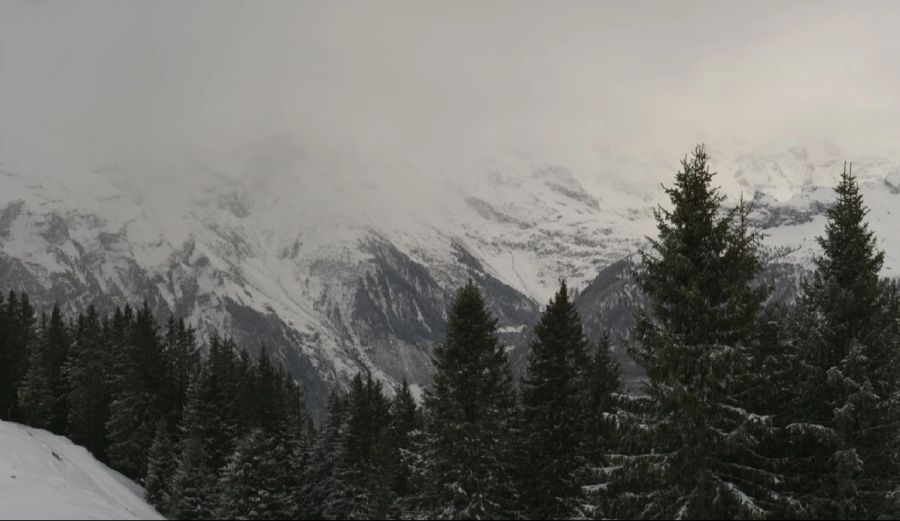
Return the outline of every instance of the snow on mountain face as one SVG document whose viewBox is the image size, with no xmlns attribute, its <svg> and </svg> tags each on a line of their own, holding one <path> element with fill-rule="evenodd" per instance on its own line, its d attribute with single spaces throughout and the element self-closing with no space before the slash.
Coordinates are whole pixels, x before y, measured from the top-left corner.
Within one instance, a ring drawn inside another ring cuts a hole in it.
<svg viewBox="0 0 900 521">
<path fill-rule="evenodd" d="M 610 181 L 588 193 L 569 169 L 510 156 L 437 165 L 424 161 L 381 157 L 378 161 L 342 153 L 315 155 L 282 142 L 251 153 L 238 172 L 222 174 L 201 166 L 141 176 L 114 168 L 89 169 L 61 166 L 39 170 L 7 163 L 0 164 L 0 278 L 7 286 L 28 290 L 40 304 L 58 300 L 75 309 L 94 303 L 103 308 L 145 300 L 162 316 L 172 312 L 189 317 L 200 329 L 230 331 L 249 349 L 264 345 L 304 383 L 315 410 L 320 407 L 330 387 L 345 382 L 362 368 L 391 383 L 405 377 L 421 388 L 429 381 L 431 347 L 442 338 L 445 313 L 453 290 L 471 277 L 484 288 L 517 369 L 523 368 L 530 329 L 562 277 L 574 288 L 587 288 L 579 301 L 583 311 L 615 329 L 623 329 L 633 288 L 627 284 L 607 288 L 602 280 L 615 281 L 608 268 L 636 250 L 653 230 L 652 204 L 663 199 L 659 189 L 627 173 L 605 175 Z M 778 198 L 757 191 L 755 219 L 767 229 L 772 244 L 801 247 L 789 262 L 807 264 L 831 194 L 830 187 L 843 164 L 826 152 L 796 149 L 783 153 L 721 155 L 718 180 L 730 194 L 772 186 Z M 885 242 L 898 236 L 891 213 L 900 199 L 897 163 L 877 158 L 856 162 L 854 169 L 863 179 L 875 229 Z M 891 268 L 900 262 L 900 245 L 885 243 Z M 653 163 L 618 159 L 610 164 L 634 168 Z"/>
<path fill-rule="evenodd" d="M 67 439 L 42 430 L 7 422 L 0 421 L 0 519 L 164 519 L 143 498 L 143 490 L 132 482 L 94 459 L 85 448 L 75 445 Z"/>
</svg>

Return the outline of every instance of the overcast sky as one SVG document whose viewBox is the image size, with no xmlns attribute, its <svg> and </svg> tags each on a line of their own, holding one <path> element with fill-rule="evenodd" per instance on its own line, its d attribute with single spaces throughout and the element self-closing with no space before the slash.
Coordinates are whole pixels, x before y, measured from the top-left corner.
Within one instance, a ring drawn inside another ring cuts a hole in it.
<svg viewBox="0 0 900 521">
<path fill-rule="evenodd" d="M 689 2 L 361 1 L 357 2 L 99 1 L 62 2 L 1 0 L 0 5 L 0 155 L 27 150 L 37 153 L 89 152 L 97 156 L 190 154 L 196 157 L 220 155 L 274 135 L 287 135 L 308 146 L 352 147 L 362 144 L 399 150 L 418 149 L 450 154 L 469 148 L 526 147 L 550 155 L 569 148 L 605 145 L 645 148 L 680 154 L 695 141 L 796 144 L 826 138 L 853 152 L 877 152 L 900 144 L 900 2 Z"/>
</svg>

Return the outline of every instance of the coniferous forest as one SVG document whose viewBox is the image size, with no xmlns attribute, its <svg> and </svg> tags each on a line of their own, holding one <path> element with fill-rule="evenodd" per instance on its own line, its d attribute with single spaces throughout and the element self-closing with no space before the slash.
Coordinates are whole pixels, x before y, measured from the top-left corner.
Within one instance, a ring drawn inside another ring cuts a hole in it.
<svg viewBox="0 0 900 521">
<path fill-rule="evenodd" d="M 704 147 L 697 147 L 665 190 L 670 203 L 656 209 L 657 232 L 641 255 L 637 280 L 648 300 L 625 344 L 647 376 L 642 393 L 624 393 L 608 337 L 587 338 L 564 281 L 534 329 L 526 375 L 514 379 L 506 348 L 498 339 L 498 324 L 473 281 L 458 290 L 447 314 L 446 338 L 433 350 L 434 379 L 419 401 L 405 383 L 393 390 L 364 373 L 356 376 L 345 391 L 332 393 L 321 425 L 312 423 L 300 388 L 264 351 L 255 357 L 223 335 L 202 339 L 182 319 L 155 317 L 147 307 L 125 307 L 105 316 L 91 307 L 75 316 L 64 316 L 59 307 L 39 312 L 16 287 L 0 300 L 0 419 L 20 422 L 66 436 L 145 488 L 147 500 L 167 517 L 178 519 L 555 519 L 578 518 L 716 519 L 771 518 L 871 519 L 900 517 L 900 296 L 896 283 L 880 276 L 884 256 L 866 222 L 866 205 L 851 171 L 841 174 L 813 270 L 805 277 L 795 302 L 778 301 L 761 275 L 766 268 L 765 238 L 751 223 L 748 203 L 731 206 L 717 187 Z"/>
</svg>

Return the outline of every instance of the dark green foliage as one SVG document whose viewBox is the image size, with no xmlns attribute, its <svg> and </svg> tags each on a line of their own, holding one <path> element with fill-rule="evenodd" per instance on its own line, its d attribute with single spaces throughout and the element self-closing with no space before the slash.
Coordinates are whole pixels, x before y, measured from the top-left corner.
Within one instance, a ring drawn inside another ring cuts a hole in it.
<svg viewBox="0 0 900 521">
<path fill-rule="evenodd" d="M 28 296 L 24 293 L 20 294 L 10 291 L 4 304 L 0 298 L 0 419 L 9 420 L 18 420 L 21 416 L 17 406 L 18 398 L 18 389 L 27 371 L 30 348 L 34 342 L 35 324 L 34 311 L 29 302 Z"/>
<path fill-rule="evenodd" d="M 237 442 L 234 453 L 230 456 L 218 483 L 219 499 L 216 516 L 221 519 L 283 519 L 289 517 L 286 508 L 288 501 L 288 491 L 284 489 L 278 467 L 279 450 L 274 439 L 259 429 L 253 429 Z"/>
<path fill-rule="evenodd" d="M 759 438 L 772 429 L 767 418 L 758 415 L 745 391 L 752 376 L 758 343 L 755 335 L 767 289 L 754 283 L 762 264 L 757 251 L 759 236 L 748 229 L 746 205 L 725 212 L 722 207 L 724 198 L 713 186 L 705 151 L 699 146 L 691 159 L 684 160 L 673 188 L 666 189 L 673 209 L 657 209 L 658 238 L 651 241 L 651 251 L 642 254 L 643 268 L 639 283 L 650 300 L 650 313 L 639 318 L 630 350 L 649 375 L 645 398 L 631 401 L 619 417 L 623 435 L 629 436 L 600 472 L 604 481 L 597 514 L 610 517 L 717 518 L 764 517 L 781 508 L 774 490 L 781 478 L 773 461 L 758 452 Z"/>
<path fill-rule="evenodd" d="M 535 328 L 535 336 L 532 342 L 527 374 L 522 385 L 523 416 L 522 431 L 523 461 L 524 467 L 521 471 L 522 499 L 526 517 L 534 519 L 553 519 L 567 517 L 572 510 L 572 503 L 580 492 L 579 475 L 574 471 L 584 466 L 588 456 L 586 443 L 588 422 L 599 418 L 590 414 L 586 394 L 589 363 L 586 339 L 582 330 L 581 321 L 573 303 L 569 298 L 567 285 L 563 284 L 548 305 L 540 321 Z"/>
<path fill-rule="evenodd" d="M 621 378 L 618 364 L 612 357 L 610 350 L 610 342 L 608 336 L 603 336 L 595 349 L 587 369 L 584 403 L 585 410 L 584 417 L 585 422 L 584 431 L 586 453 L 589 464 L 596 465 L 600 463 L 602 454 L 613 448 L 615 442 L 614 421 L 611 417 L 617 410 L 616 395 L 621 392 Z"/>
<path fill-rule="evenodd" d="M 109 444 L 107 455 L 112 467 L 142 482 L 145 476 L 149 450 L 154 439 L 158 423 L 163 417 L 162 388 L 167 374 L 157 324 L 146 304 L 136 315 L 121 344 L 113 344 L 119 356 L 118 373 L 119 382 L 110 406 L 110 415 L 106 425 Z"/>
<path fill-rule="evenodd" d="M 64 377 L 69 393 L 67 402 L 69 406 L 67 431 L 72 440 L 86 447 L 100 459 L 104 459 L 107 444 L 106 427 L 111 399 L 110 387 L 105 376 L 109 371 L 106 337 L 101 327 L 99 316 L 93 307 L 89 307 L 86 313 L 79 316 L 75 327 L 73 344 L 67 361 L 64 368 Z"/>
<path fill-rule="evenodd" d="M 478 288 L 470 280 L 456 295 L 449 313 L 445 343 L 436 347 L 434 357 L 434 384 L 425 395 L 425 437 L 419 478 L 422 482 L 421 508 L 426 517 L 483 519 L 513 517 L 518 499 L 514 484 L 516 401 L 505 347 L 498 341 L 496 334 L 497 322 L 491 315 Z"/>
<path fill-rule="evenodd" d="M 423 424 L 422 414 L 405 378 L 391 403 L 390 415 L 391 419 L 389 429 L 391 454 L 388 460 L 388 468 L 386 473 L 393 498 L 393 503 L 389 509 L 390 517 L 397 518 L 412 509 L 413 497 L 416 493 L 412 463 L 413 453 L 416 442 L 421 435 Z"/>
<path fill-rule="evenodd" d="M 856 179 L 845 170 L 836 189 L 837 201 L 829 210 L 825 235 L 818 240 L 824 254 L 815 260 L 816 271 L 805 284 L 793 318 L 793 335 L 799 365 L 797 379 L 800 384 L 795 421 L 790 427 L 802 439 L 797 460 L 798 484 L 806 515 L 851 518 L 894 517 L 900 513 L 894 496 L 900 484 L 900 443 L 897 426 L 900 421 L 900 327 L 896 286 L 879 278 L 885 254 L 877 249 L 876 239 L 864 219 L 867 213 Z"/>
<path fill-rule="evenodd" d="M 23 419 L 29 424 L 40 428 L 49 429 L 53 424 L 56 407 L 51 381 L 50 352 L 47 317 L 44 313 L 41 322 L 41 326 L 38 332 L 37 341 L 31 346 L 28 358 L 28 368 L 24 378 L 18 389 L 18 406 Z"/>
<path fill-rule="evenodd" d="M 175 472 L 176 462 L 176 452 L 177 438 L 166 420 L 159 421 L 154 439 L 149 451 L 147 476 L 144 484 L 146 498 L 148 502 L 159 510 L 163 510 L 170 504 L 172 491 L 170 485 Z"/>
<path fill-rule="evenodd" d="M 54 412 L 50 430 L 57 433 L 64 433 L 67 425 L 69 408 L 68 398 L 69 390 L 65 376 L 65 366 L 70 354 L 72 340 L 70 330 L 63 317 L 58 304 L 53 307 L 44 340 L 46 344 L 46 355 L 49 372 L 48 376 L 50 386 L 54 399 Z"/>
<path fill-rule="evenodd" d="M 343 436 L 347 415 L 347 401 L 341 396 L 334 392 L 329 396 L 328 405 L 328 413 L 320 431 L 311 448 L 306 470 L 302 496 L 307 502 L 307 516 L 314 519 L 338 518 L 337 506 L 332 504 L 332 492 L 338 488 L 339 484 L 337 479 L 335 455 L 338 453 Z"/>
<path fill-rule="evenodd" d="M 195 375 L 201 360 L 200 348 L 197 344 L 194 330 L 185 323 L 183 319 L 177 320 L 171 316 L 165 327 L 165 335 L 162 341 L 162 357 L 165 370 L 165 376 L 161 383 L 162 387 L 161 392 L 162 408 L 166 413 L 166 421 L 171 424 L 176 424 L 180 419 L 186 400 L 187 392 L 191 379 Z"/>
</svg>

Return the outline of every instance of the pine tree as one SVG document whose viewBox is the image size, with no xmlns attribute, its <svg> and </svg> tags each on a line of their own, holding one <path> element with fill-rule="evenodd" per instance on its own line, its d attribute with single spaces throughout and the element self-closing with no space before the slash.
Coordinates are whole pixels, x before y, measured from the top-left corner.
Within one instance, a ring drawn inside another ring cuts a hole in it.
<svg viewBox="0 0 900 521">
<path fill-rule="evenodd" d="M 353 380 L 348 396 L 345 422 L 335 458 L 337 487 L 332 491 L 330 501 L 335 514 L 343 518 L 356 519 L 385 518 L 389 506 L 393 501 L 390 492 L 390 483 L 388 471 L 389 443 L 389 403 L 383 393 L 381 384 L 368 376 L 364 381 L 358 373 Z"/>
<path fill-rule="evenodd" d="M 171 482 L 175 473 L 176 461 L 176 439 L 166 420 L 159 420 L 155 436 L 149 452 L 147 475 L 144 488 L 147 502 L 161 510 L 167 508 L 171 500 Z"/>
<path fill-rule="evenodd" d="M 28 368 L 24 378 L 18 390 L 18 406 L 23 418 L 29 425 L 44 429 L 51 428 L 54 419 L 55 405 L 53 390 L 51 386 L 51 375 L 49 346 L 48 323 L 46 313 L 41 318 L 41 325 L 37 337 L 30 350 L 28 360 Z"/>
<path fill-rule="evenodd" d="M 65 367 L 69 357 L 72 342 L 69 329 L 57 303 L 52 310 L 46 333 L 46 353 L 49 372 L 48 376 L 50 386 L 54 399 L 54 412 L 51 424 L 51 430 L 56 433 L 65 433 L 67 429 L 69 407 L 68 398 L 69 390 L 65 376 Z"/>
<path fill-rule="evenodd" d="M 413 508 L 413 499 L 416 492 L 413 471 L 414 466 L 409 462 L 413 456 L 414 448 L 423 427 L 421 412 L 405 378 L 391 403 L 390 415 L 391 419 L 389 429 L 391 443 L 389 461 L 390 466 L 388 472 L 391 492 L 393 496 L 393 503 L 389 511 L 390 518 L 398 518 Z"/>
<path fill-rule="evenodd" d="M 216 510 L 216 516 L 221 519 L 283 519 L 286 499 L 281 490 L 280 476 L 278 470 L 277 455 L 272 438 L 259 429 L 253 429 L 239 440 L 222 473 L 218 487 L 218 506 Z"/>
<path fill-rule="evenodd" d="M 799 366 L 800 393 L 797 402 L 797 418 L 790 428 L 803 439 L 798 445 L 798 483 L 806 514 L 819 517 L 863 518 L 896 517 L 900 512 L 896 498 L 900 477 L 900 444 L 897 427 L 900 416 L 900 319 L 896 286 L 879 278 L 885 257 L 865 219 L 867 212 L 856 178 L 845 170 L 836 189 L 837 201 L 828 211 L 825 235 L 818 240 L 824 254 L 815 259 L 815 269 L 810 279 L 806 281 L 793 318 L 793 334 Z"/>
<path fill-rule="evenodd" d="M 166 374 L 156 322 L 146 304 L 136 315 L 126 342 L 119 347 L 122 361 L 122 375 L 125 379 L 119 386 L 119 391 L 113 398 L 110 408 L 110 415 L 106 425 L 109 442 L 108 455 L 112 467 L 141 483 L 146 474 L 149 451 L 154 438 L 158 421 L 162 418 L 161 401 L 162 380 Z"/>
<path fill-rule="evenodd" d="M 109 368 L 105 351 L 103 330 L 96 309 L 91 305 L 84 314 L 78 316 L 71 353 L 64 368 L 64 377 L 68 391 L 68 436 L 75 442 L 86 447 L 89 451 L 101 460 L 105 459 L 105 451 L 107 444 L 105 424 L 109 413 L 110 392 L 108 382 L 102 377 Z"/>
<path fill-rule="evenodd" d="M 194 331 L 191 327 L 187 326 L 183 319 L 177 320 L 171 316 L 166 325 L 166 330 L 162 348 L 162 354 L 166 375 L 163 381 L 162 400 L 161 406 L 168 416 L 167 421 L 174 423 L 178 421 L 184 407 L 191 377 L 195 374 L 201 360 L 200 350 L 197 344 Z"/>
<path fill-rule="evenodd" d="M 619 366 L 616 360 L 612 358 L 610 351 L 610 341 L 608 335 L 604 335 L 596 347 L 588 367 L 586 378 L 584 402 L 586 406 L 584 432 L 588 461 L 590 465 L 596 465 L 600 463 L 601 455 L 612 447 L 615 442 L 614 423 L 611 418 L 617 410 L 617 399 L 622 387 Z"/>
<path fill-rule="evenodd" d="M 278 481 L 284 500 L 284 513 L 278 517 L 285 518 L 299 518 L 304 519 L 308 517 L 308 500 L 304 495 L 304 477 L 306 472 L 312 425 L 306 407 L 302 390 L 287 373 L 282 375 L 282 402 L 281 419 L 273 435 L 275 441 Z"/>
<path fill-rule="evenodd" d="M 334 391 L 329 396 L 326 419 L 310 450 L 302 494 L 298 494 L 307 501 L 309 518 L 318 519 L 330 519 L 339 518 L 337 511 L 330 502 L 332 492 L 342 487 L 338 481 L 335 463 L 346 423 L 347 411 L 346 400 Z"/>
<path fill-rule="evenodd" d="M 575 470 L 583 466 L 586 460 L 585 431 L 588 404 L 585 400 L 586 369 L 588 365 L 587 342 L 582 329 L 580 317 L 569 297 L 567 287 L 564 281 L 535 328 L 535 336 L 531 346 L 527 373 L 522 386 L 524 419 L 522 433 L 525 456 L 524 460 L 522 496 L 527 508 L 526 516 L 533 519 L 554 519 L 567 517 L 571 512 L 573 500 L 581 493 Z"/>
<path fill-rule="evenodd" d="M 774 489 L 782 479 L 773 460 L 758 452 L 760 438 L 773 428 L 767 419 L 756 414 L 746 393 L 758 347 L 755 334 L 768 289 L 754 282 L 762 266 L 758 252 L 759 236 L 748 229 L 746 204 L 724 212 L 724 198 L 713 185 L 704 149 L 698 146 L 692 158 L 684 160 L 673 187 L 666 190 L 673 209 L 659 208 L 656 213 L 659 236 L 642 256 L 641 288 L 650 299 L 650 312 L 639 317 L 629 350 L 649 374 L 644 398 L 631 401 L 619 417 L 621 435 L 619 453 L 610 455 L 600 475 L 606 481 L 598 488 L 603 499 L 597 514 L 608 517 L 716 518 L 765 517 L 781 510 L 781 499 Z"/>
<path fill-rule="evenodd" d="M 212 519 L 216 502 L 217 467 L 212 462 L 210 447 L 217 443 L 210 434 L 216 429 L 214 408 L 216 404 L 207 398 L 208 383 L 211 378 L 208 368 L 204 366 L 189 386 L 182 424 L 182 437 L 174 474 L 169 487 L 170 493 L 169 503 L 165 511 L 168 517 L 179 519 Z"/>
<path fill-rule="evenodd" d="M 2 338 L 0 345 L 0 419 L 11 420 L 18 420 L 20 415 L 17 406 L 17 391 L 27 371 L 28 356 L 33 339 L 35 324 L 34 311 L 30 304 L 27 294 L 10 291 L 6 301 L 6 305 L 0 313 L 3 325 Z"/>
<path fill-rule="evenodd" d="M 496 336 L 497 320 L 492 317 L 478 288 L 471 281 L 456 293 L 449 315 L 445 343 L 436 347 L 434 355 L 434 384 L 425 395 L 425 435 L 423 456 L 421 509 L 428 517 L 446 519 L 483 519 L 513 517 L 517 494 L 514 484 L 515 394 L 506 351 Z"/>
</svg>

